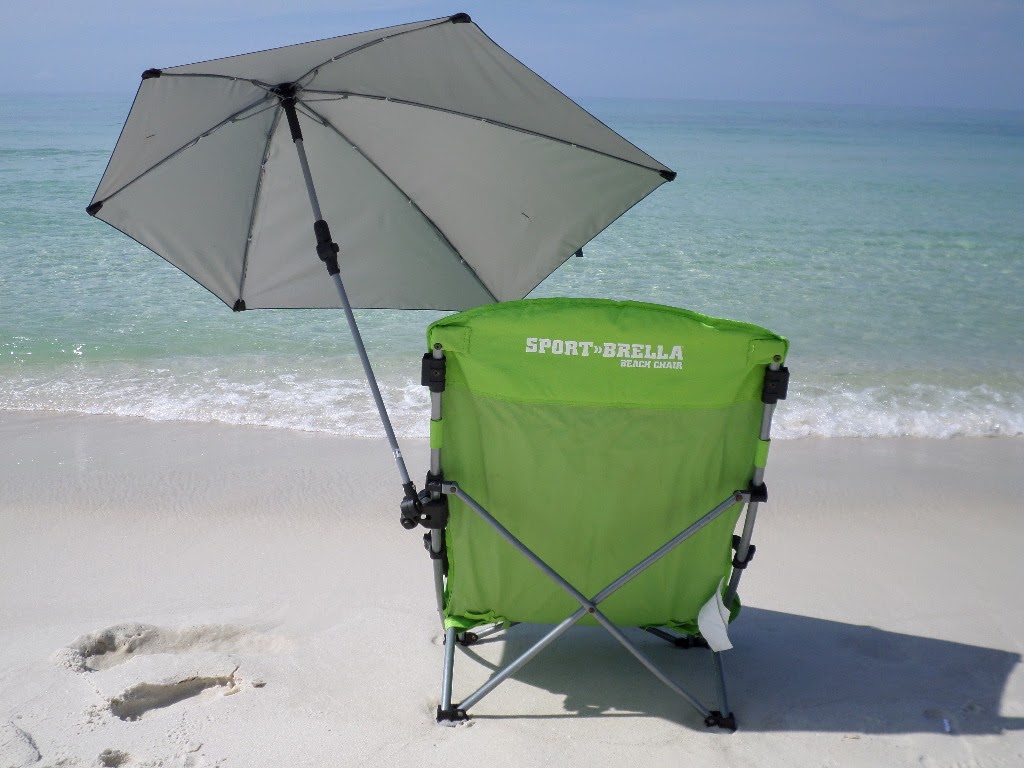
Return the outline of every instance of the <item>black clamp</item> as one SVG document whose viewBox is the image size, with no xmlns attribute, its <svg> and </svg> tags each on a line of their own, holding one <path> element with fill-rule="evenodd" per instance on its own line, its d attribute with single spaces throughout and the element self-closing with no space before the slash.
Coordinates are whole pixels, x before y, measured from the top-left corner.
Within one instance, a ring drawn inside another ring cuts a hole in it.
<svg viewBox="0 0 1024 768">
<path fill-rule="evenodd" d="M 439 551 L 434 551 L 432 543 L 433 537 L 433 533 L 424 533 L 423 538 L 424 548 L 428 553 L 431 560 L 437 560 L 441 562 L 442 574 L 447 577 L 449 570 L 449 562 L 447 554 L 447 549 L 445 532 L 443 529 L 436 533 L 440 538 L 440 547 Z"/>
<path fill-rule="evenodd" d="M 314 222 L 314 231 L 317 243 L 316 247 L 316 251 L 319 257 L 326 265 L 328 273 L 333 276 L 340 273 L 338 257 L 340 249 L 338 245 L 333 241 L 327 222 L 321 219 Z"/>
<path fill-rule="evenodd" d="M 715 710 L 710 712 L 705 718 L 705 725 L 708 727 L 717 727 L 735 732 L 737 728 L 736 720 L 734 714 L 723 715 L 720 711 Z"/>
<path fill-rule="evenodd" d="M 767 503 L 768 499 L 768 493 L 766 485 L 764 482 L 757 485 L 751 484 L 748 490 L 749 496 L 748 503 Z"/>
<path fill-rule="evenodd" d="M 429 388 L 431 392 L 441 393 L 445 390 L 446 372 L 446 361 L 445 357 L 435 358 L 431 352 L 428 352 L 423 355 L 421 373 L 421 385 Z"/>
<path fill-rule="evenodd" d="M 415 486 L 411 481 L 402 485 L 406 494 L 400 505 L 400 522 L 403 528 L 410 530 L 414 529 L 418 524 L 422 512 L 420 496 L 416 492 Z"/>
<path fill-rule="evenodd" d="M 441 550 L 435 552 L 432 545 L 432 533 L 425 533 L 423 536 L 424 549 L 428 552 L 431 560 L 446 560 L 444 533 L 442 529 L 439 534 L 441 537 Z"/>
<path fill-rule="evenodd" d="M 732 559 L 732 564 L 735 569 L 744 570 L 754 557 L 756 550 L 756 546 L 749 543 L 745 558 L 743 560 L 739 560 L 738 552 L 741 540 L 741 536 L 733 535 L 732 544 L 733 549 L 737 551 L 737 555 Z"/>
<path fill-rule="evenodd" d="M 429 529 L 445 529 L 448 519 L 448 497 L 440 492 L 442 477 L 428 473 L 425 487 L 417 495 L 411 481 L 406 487 L 406 496 L 401 503 L 401 516 L 400 521 L 403 527 L 410 530 L 419 525 Z"/>
<path fill-rule="evenodd" d="M 789 375 L 789 371 L 787 367 L 780 367 L 777 371 L 767 367 L 765 374 L 765 378 L 762 393 L 762 402 L 766 404 L 775 404 L 780 400 L 786 399 L 788 389 Z"/>
</svg>

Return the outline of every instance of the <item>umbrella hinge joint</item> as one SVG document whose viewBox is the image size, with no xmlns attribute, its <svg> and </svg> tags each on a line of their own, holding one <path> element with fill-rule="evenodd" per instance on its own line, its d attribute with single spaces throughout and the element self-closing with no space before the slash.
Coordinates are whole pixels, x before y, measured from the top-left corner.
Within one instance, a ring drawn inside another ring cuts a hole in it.
<svg viewBox="0 0 1024 768">
<path fill-rule="evenodd" d="M 279 98 L 281 106 L 284 110 L 290 131 L 292 140 L 297 142 L 303 140 L 301 129 L 298 119 L 296 107 L 296 94 L 298 89 L 295 83 L 282 83 L 271 89 L 271 92 Z"/>
<path fill-rule="evenodd" d="M 333 240 L 327 222 L 321 219 L 314 223 L 314 230 L 317 242 L 316 251 L 320 259 L 324 262 L 327 267 L 328 273 L 333 276 L 340 273 L 338 258 L 340 248 Z"/>
<path fill-rule="evenodd" d="M 294 106 L 294 100 L 298 90 L 297 85 L 293 82 L 288 82 L 284 83 L 281 83 L 271 88 L 270 92 L 279 97 L 282 101 L 289 100 L 291 101 L 292 106 Z"/>
</svg>

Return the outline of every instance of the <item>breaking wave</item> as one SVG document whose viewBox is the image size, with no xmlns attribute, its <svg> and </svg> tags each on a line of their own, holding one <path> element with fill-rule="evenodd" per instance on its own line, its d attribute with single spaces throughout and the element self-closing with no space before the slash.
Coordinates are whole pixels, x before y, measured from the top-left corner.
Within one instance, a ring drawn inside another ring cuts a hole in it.
<svg viewBox="0 0 1024 768">
<path fill-rule="evenodd" d="M 158 421 L 206 422 L 299 430 L 362 437 L 381 437 L 383 433 L 364 379 L 351 376 L 339 377 L 327 369 L 284 370 L 279 367 L 259 368 L 204 367 L 201 361 L 175 361 L 172 365 L 142 369 L 128 364 L 109 364 L 41 370 L 23 369 L 13 376 L 0 378 L 0 409 L 126 416 Z M 779 405 L 773 423 L 773 437 L 780 439 L 870 437 L 899 437 L 944 438 L 1024 435 L 1024 388 L 1012 384 L 1000 387 L 984 383 L 959 388 L 921 383 L 879 384 L 857 387 L 834 382 L 814 384 L 793 382 L 788 399 Z M 383 368 L 380 372 L 381 388 L 398 436 L 405 438 L 427 438 L 429 422 L 429 394 L 403 370 Z"/>
</svg>

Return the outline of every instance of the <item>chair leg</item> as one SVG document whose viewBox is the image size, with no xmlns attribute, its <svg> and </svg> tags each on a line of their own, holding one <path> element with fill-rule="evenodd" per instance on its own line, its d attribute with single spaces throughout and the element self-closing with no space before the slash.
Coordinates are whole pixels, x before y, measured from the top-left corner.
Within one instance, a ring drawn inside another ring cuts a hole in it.
<svg viewBox="0 0 1024 768">
<path fill-rule="evenodd" d="M 592 615 L 613 637 L 659 680 L 693 707 L 700 715 L 704 716 L 705 720 L 713 714 L 695 697 L 676 683 L 661 670 L 625 636 L 623 632 L 599 611 L 595 610 Z"/>
<path fill-rule="evenodd" d="M 454 656 L 458 632 L 456 628 L 447 628 L 445 636 L 445 649 L 442 688 L 441 703 L 437 709 L 436 716 L 437 722 L 448 721 L 459 721 L 469 719 L 464 709 L 453 708 L 452 703 L 453 674 L 454 670 Z"/>
<path fill-rule="evenodd" d="M 718 691 L 718 700 L 720 709 L 710 712 L 704 720 L 707 727 L 717 727 L 733 731 L 737 729 L 736 719 L 729 707 L 721 652 L 713 652 L 712 657 Z"/>
<path fill-rule="evenodd" d="M 455 496 L 488 523 L 497 533 L 535 565 L 538 569 L 579 603 L 581 607 L 513 662 L 495 675 L 485 684 L 454 708 L 451 703 L 451 669 L 457 633 L 449 629 L 446 644 L 446 680 L 441 704 L 438 708 L 438 720 L 466 719 L 468 710 L 552 642 L 589 613 L 642 664 L 667 686 L 691 705 L 704 718 L 707 725 L 735 729 L 735 721 L 731 713 L 708 709 L 692 695 L 669 678 L 644 654 L 629 641 L 618 628 L 595 607 L 736 504 L 750 502 L 751 490 L 738 490 L 613 582 L 589 600 L 517 538 L 455 482 L 445 481 L 442 485 L 442 494 Z M 720 676 L 720 700 L 724 702 L 724 677 Z M 716 658 L 716 669 L 720 669 L 720 661 Z M 663 637 L 669 633 L 655 632 Z"/>
<path fill-rule="evenodd" d="M 507 624 L 497 624 L 478 632 L 467 631 L 457 634 L 457 641 L 460 645 L 467 646 L 472 645 L 484 639 L 517 626 L 519 622 L 511 622 Z"/>
<path fill-rule="evenodd" d="M 645 627 L 645 631 L 680 648 L 686 649 L 693 648 L 708 648 L 708 644 L 702 637 L 686 635 L 677 635 L 658 627 Z"/>
</svg>

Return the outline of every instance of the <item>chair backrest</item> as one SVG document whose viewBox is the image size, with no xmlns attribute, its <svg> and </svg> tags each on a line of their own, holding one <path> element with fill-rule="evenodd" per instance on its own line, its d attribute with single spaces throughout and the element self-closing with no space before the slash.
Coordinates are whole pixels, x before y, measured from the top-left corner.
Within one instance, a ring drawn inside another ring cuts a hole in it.
<svg viewBox="0 0 1024 768">
<path fill-rule="evenodd" d="M 448 364 L 441 423 L 432 430 L 433 446 L 440 445 L 443 477 L 456 482 L 534 552 L 584 594 L 594 595 L 740 488 L 749 486 L 758 452 L 765 367 L 785 358 L 787 340 L 763 328 L 660 305 L 592 299 L 538 299 L 490 305 L 449 316 L 429 326 L 428 344 L 441 344 Z M 579 606 L 466 506 L 453 497 L 446 537 L 449 570 L 445 600 L 448 625 L 464 627 L 500 620 L 558 623 Z M 741 507 L 737 505 L 609 598 L 602 609 L 618 625 L 688 627 L 731 567 L 731 536 Z"/>
</svg>

